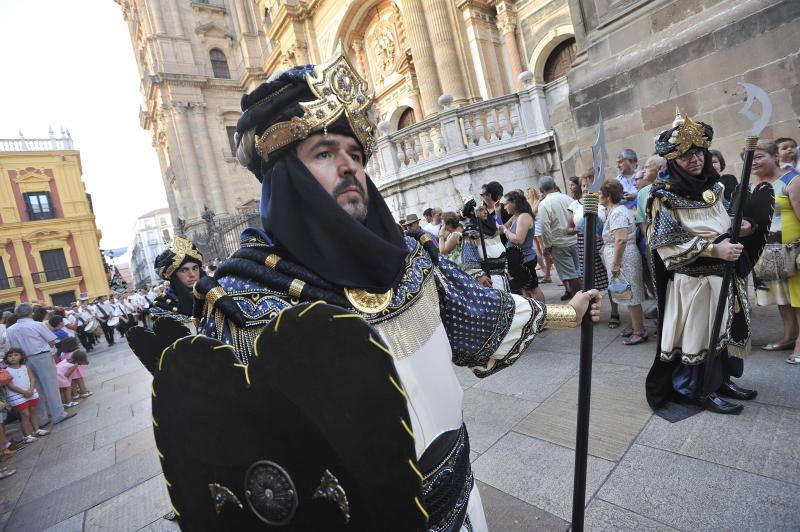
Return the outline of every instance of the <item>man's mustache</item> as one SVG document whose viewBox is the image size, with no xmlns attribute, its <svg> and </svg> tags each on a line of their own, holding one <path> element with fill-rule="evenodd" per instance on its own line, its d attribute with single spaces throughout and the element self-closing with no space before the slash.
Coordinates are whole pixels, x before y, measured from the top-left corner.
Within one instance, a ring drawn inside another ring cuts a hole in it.
<svg viewBox="0 0 800 532">
<path fill-rule="evenodd" d="M 365 199 L 366 197 L 366 193 L 362 185 L 359 183 L 354 174 L 348 174 L 343 177 L 341 182 L 336 185 L 333 192 L 333 196 L 337 197 L 343 193 L 350 188 L 355 188 L 361 196 Z"/>
</svg>

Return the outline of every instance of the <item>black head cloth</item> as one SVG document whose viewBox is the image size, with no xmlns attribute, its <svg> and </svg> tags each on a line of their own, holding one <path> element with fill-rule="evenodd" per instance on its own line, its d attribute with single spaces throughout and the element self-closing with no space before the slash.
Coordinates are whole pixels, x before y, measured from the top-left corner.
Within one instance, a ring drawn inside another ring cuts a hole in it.
<svg viewBox="0 0 800 532">
<path fill-rule="evenodd" d="M 256 148 L 257 137 L 267 136 L 267 130 L 278 124 L 307 118 L 300 102 L 318 102 L 319 98 L 313 91 L 308 74 L 315 75 L 315 67 L 311 65 L 304 65 L 276 75 L 242 99 L 243 114 L 237 125 L 237 154 L 239 161 L 250 169 L 262 183 L 260 211 L 263 228 L 271 238 L 293 258 L 327 281 L 339 286 L 365 289 L 372 292 L 384 292 L 399 282 L 404 270 L 407 247 L 384 200 L 370 178 L 366 177 L 368 198 L 366 219 L 363 224 L 348 215 L 321 186 L 295 153 L 296 146 L 310 135 L 322 131 L 352 136 L 369 156 L 367 126 L 363 113 L 356 114 L 347 112 L 343 103 L 341 115 L 331 115 L 331 121 L 322 127 L 301 134 L 287 133 L 290 142 L 275 142 L 268 152 Z M 357 87 L 363 82 L 354 71 L 349 71 L 347 81 Z M 332 86 L 317 87 L 317 92 L 335 93 L 339 88 Z M 354 98 L 367 96 L 356 91 Z M 328 80 L 324 71 L 316 74 Z M 340 104 L 330 101 L 332 108 Z"/>
<path fill-rule="evenodd" d="M 694 199 L 702 199 L 702 193 L 710 188 L 719 178 L 718 172 L 714 169 L 709 148 L 713 139 L 714 132 L 711 126 L 702 122 L 694 122 L 690 117 L 679 114 L 673 123 L 673 127 L 664 131 L 656 138 L 655 146 L 657 154 L 667 159 L 667 173 L 658 177 L 668 183 L 671 191 L 683 196 Z M 688 152 L 694 150 L 701 150 L 704 155 L 704 166 L 700 176 L 693 176 L 684 170 L 676 163 L 676 159 Z"/>
</svg>

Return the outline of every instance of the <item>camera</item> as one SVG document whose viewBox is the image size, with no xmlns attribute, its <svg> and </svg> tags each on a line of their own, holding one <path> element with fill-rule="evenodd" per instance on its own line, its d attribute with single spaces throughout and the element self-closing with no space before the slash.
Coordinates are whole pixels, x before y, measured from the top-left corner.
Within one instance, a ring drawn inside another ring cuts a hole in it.
<svg viewBox="0 0 800 532">
<path fill-rule="evenodd" d="M 460 213 L 463 218 L 467 219 L 471 219 L 475 217 L 475 209 L 477 205 L 476 199 L 472 198 L 467 201 L 463 206 Z"/>
</svg>

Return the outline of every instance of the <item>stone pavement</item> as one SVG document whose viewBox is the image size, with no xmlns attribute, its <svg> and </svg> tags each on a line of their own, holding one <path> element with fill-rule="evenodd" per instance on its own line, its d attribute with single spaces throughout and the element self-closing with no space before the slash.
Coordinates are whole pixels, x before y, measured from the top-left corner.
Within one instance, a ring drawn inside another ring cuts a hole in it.
<svg viewBox="0 0 800 532">
<path fill-rule="evenodd" d="M 705 412 L 673 425 L 652 415 L 644 399 L 644 379 L 656 348 L 653 339 L 640 346 L 626 347 L 604 321 L 595 330 L 590 449 L 588 468 L 586 530 L 798 530 L 800 526 L 800 400 L 800 369 L 784 363 L 787 354 L 756 350 L 746 363 L 743 384 L 760 390 L 759 397 L 735 418 Z M 78 416 L 55 427 L 52 434 L 20 452 L 6 464 L 19 470 L 13 477 L 0 481 L 0 527 L 8 531 L 73 530 L 153 531 L 178 530 L 176 525 L 161 518 L 170 507 L 152 435 L 150 416 L 150 377 L 123 342 L 115 347 L 91 354 L 88 385 L 96 394 L 77 407 Z M 464 411 L 471 438 L 473 465 L 492 531 L 568 530 L 571 512 L 579 339 L 577 331 L 547 330 L 538 337 L 515 365 L 481 381 L 464 369 L 456 370 L 464 388 Z M 755 310 L 755 346 L 778 338 L 781 324 L 774 308 Z M 543 284 L 548 301 L 557 301 L 560 287 Z"/>
</svg>

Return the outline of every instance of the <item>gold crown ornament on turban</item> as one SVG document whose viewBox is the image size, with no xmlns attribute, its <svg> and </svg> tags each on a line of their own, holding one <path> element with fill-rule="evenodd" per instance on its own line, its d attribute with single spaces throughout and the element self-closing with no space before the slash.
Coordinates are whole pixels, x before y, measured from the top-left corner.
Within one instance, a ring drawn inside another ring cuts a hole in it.
<svg viewBox="0 0 800 532">
<path fill-rule="evenodd" d="M 713 136 L 713 129 L 708 125 L 702 122 L 695 122 L 687 115 L 682 115 L 678 110 L 671 129 L 662 132 L 656 140 L 656 150 L 658 154 L 669 160 L 676 159 L 693 148 L 709 149 Z"/>
<path fill-rule="evenodd" d="M 294 117 L 290 120 L 276 123 L 255 137 L 255 147 L 260 156 L 266 161 L 270 153 L 294 142 L 308 137 L 312 132 L 327 131 L 327 127 L 344 114 L 364 151 L 365 159 L 369 158 L 374 145 L 373 128 L 369 115 L 374 96 L 368 93 L 368 83 L 359 76 L 343 52 L 340 42 L 333 58 L 326 63 L 316 66 L 313 73 L 306 73 L 306 81 L 310 90 L 317 100 L 299 103 L 304 112 L 302 117 Z"/>
<path fill-rule="evenodd" d="M 192 242 L 180 236 L 175 236 L 172 245 L 158 256 L 155 261 L 155 266 L 163 279 L 169 280 L 174 272 L 180 268 L 188 258 L 194 259 L 201 265 L 203 260 L 202 254 Z"/>
</svg>

